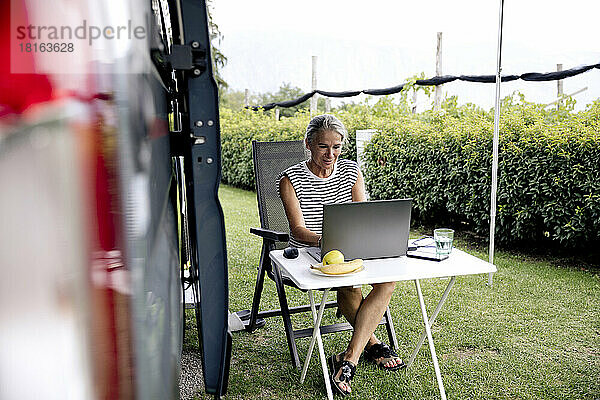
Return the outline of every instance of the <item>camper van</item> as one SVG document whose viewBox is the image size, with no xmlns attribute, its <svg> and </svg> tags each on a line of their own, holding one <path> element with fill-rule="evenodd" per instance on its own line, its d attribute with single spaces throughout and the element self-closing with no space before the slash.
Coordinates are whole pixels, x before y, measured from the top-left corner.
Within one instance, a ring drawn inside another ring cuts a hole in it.
<svg viewBox="0 0 600 400">
<path fill-rule="evenodd" d="M 213 78 L 206 8 L 204 0 L 54 0 L 8 0 L 0 3 L 2 20 L 0 82 L 0 294 L 0 399 L 179 399 L 179 380 L 184 322 L 183 284 L 192 291 L 206 392 L 221 397 L 226 391 L 231 337 L 227 327 L 227 271 L 223 217 L 217 196 L 221 167 L 217 89 Z"/>
</svg>

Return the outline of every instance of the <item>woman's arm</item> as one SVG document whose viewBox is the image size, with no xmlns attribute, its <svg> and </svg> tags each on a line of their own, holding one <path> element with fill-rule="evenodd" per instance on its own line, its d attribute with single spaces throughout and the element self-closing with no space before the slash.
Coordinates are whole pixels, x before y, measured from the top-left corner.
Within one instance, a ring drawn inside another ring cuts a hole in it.
<svg viewBox="0 0 600 400">
<path fill-rule="evenodd" d="M 357 179 L 353 187 L 352 188 L 352 201 L 355 202 L 362 201 L 366 201 L 366 193 L 365 189 L 364 180 L 361 172 L 359 168 L 358 170 L 358 174 Z"/>
<path fill-rule="evenodd" d="M 287 176 L 285 176 L 279 181 L 281 199 L 282 199 L 287 218 L 289 222 L 290 231 L 295 239 L 301 242 L 314 246 L 318 246 L 319 244 L 320 236 L 306 228 L 305 223 L 297 196 L 291 182 Z"/>
</svg>

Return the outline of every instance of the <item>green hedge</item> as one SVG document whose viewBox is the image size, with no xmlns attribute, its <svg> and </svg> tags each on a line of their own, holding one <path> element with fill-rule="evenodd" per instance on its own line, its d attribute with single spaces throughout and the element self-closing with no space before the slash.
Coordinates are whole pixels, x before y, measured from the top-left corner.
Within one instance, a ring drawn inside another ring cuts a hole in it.
<svg viewBox="0 0 600 400">
<path fill-rule="evenodd" d="M 379 199 L 410 197 L 414 198 L 413 219 L 416 225 L 463 227 L 484 236 L 488 235 L 490 202 L 493 114 L 471 106 L 457 107 L 455 98 L 445 102 L 445 113 L 410 114 L 407 107 L 384 98 L 373 104 L 349 105 L 333 113 L 346 124 L 350 138 L 342 157 L 356 159 L 355 132 L 359 129 L 375 129 L 379 132 L 365 149 L 366 167 L 364 171 L 367 188 L 372 198 Z M 514 95 L 504 101 L 501 116 L 496 231 L 497 241 L 504 244 L 534 242 L 548 245 L 557 244 L 564 248 L 576 248 L 600 243 L 600 100 L 577 114 L 567 108 L 559 112 L 545 110 L 543 106 L 516 100 Z M 310 117 L 305 113 L 277 121 L 267 113 L 222 109 L 221 116 L 223 182 L 250 190 L 255 188 L 251 152 L 251 140 L 286 140 L 301 139 Z"/>
<path fill-rule="evenodd" d="M 309 119 L 308 115 L 299 115 L 295 118 L 285 118 L 276 122 L 274 118 L 260 112 L 253 112 L 248 110 L 238 111 L 232 111 L 228 109 L 220 109 L 222 169 L 222 182 L 238 187 L 250 190 L 255 190 L 254 174 L 252 160 L 252 140 L 264 141 L 289 140 L 301 139 Z"/>
<path fill-rule="evenodd" d="M 600 242 L 600 102 L 596 102 L 581 113 L 567 113 L 559 118 L 536 105 L 528 104 L 510 104 L 502 111 L 500 131 L 496 232 L 497 241 L 501 243 L 558 243 L 565 248 L 581 248 Z M 373 198 L 383 199 L 409 197 L 414 199 L 414 218 L 416 223 L 433 226 L 468 226 L 480 235 L 488 235 L 490 202 L 493 120 L 489 113 L 473 111 L 456 117 L 451 115 L 430 115 L 429 119 L 404 118 L 394 126 L 383 127 L 366 148 L 367 167 L 365 172 L 368 191 Z"/>
</svg>

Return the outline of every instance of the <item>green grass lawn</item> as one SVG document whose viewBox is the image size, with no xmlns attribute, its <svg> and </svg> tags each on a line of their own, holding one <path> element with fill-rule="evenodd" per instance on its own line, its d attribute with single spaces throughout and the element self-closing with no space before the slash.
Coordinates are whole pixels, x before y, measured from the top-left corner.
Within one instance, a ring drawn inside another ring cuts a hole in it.
<svg viewBox="0 0 600 400">
<path fill-rule="evenodd" d="M 598 271 L 558 265 L 556 260 L 518 254 L 514 252 L 497 251 L 495 261 L 498 269 L 492 287 L 487 286 L 487 275 L 458 277 L 447 301 L 432 329 L 448 399 L 600 399 L 600 278 Z M 270 318 L 265 327 L 253 333 L 234 332 L 228 394 L 227 399 L 323 399 L 326 395 L 317 354 L 313 355 L 306 382 L 299 384 L 300 371 L 291 367 L 284 330 L 280 318 Z M 259 226 L 255 193 L 222 185 L 219 194 L 225 217 L 229 269 L 230 311 L 249 309 L 251 304 L 262 241 L 248 233 L 251 226 Z M 428 348 L 426 342 L 410 369 L 389 374 L 361 361 L 352 384 L 353 394 L 348 398 L 365 399 L 439 399 L 439 393 Z M 400 356 L 407 359 L 417 342 L 423 324 L 413 282 L 400 282 L 390 304 L 398 339 Z M 447 284 L 448 279 L 435 279 L 420 282 L 430 314 Z M 323 336 L 326 356 L 344 350 L 349 332 Z M 266 278 L 261 305 L 262 310 L 279 308 L 274 283 Z M 458 231 L 457 246 L 487 260 L 487 247 L 461 239 Z M 287 294 L 291 305 L 308 303 L 308 294 L 288 288 Z M 198 351 L 194 330 L 186 332 L 184 351 Z M 296 328 L 310 326 L 309 315 L 292 317 Z M 306 356 L 309 338 L 298 341 L 301 360 Z M 324 319 L 328 322 L 343 322 L 336 319 L 333 310 L 327 310 Z M 385 330 L 380 326 L 376 335 L 387 341 Z M 198 392 L 198 398 L 211 398 Z M 192 315 L 188 311 L 187 317 L 192 324 Z"/>
</svg>

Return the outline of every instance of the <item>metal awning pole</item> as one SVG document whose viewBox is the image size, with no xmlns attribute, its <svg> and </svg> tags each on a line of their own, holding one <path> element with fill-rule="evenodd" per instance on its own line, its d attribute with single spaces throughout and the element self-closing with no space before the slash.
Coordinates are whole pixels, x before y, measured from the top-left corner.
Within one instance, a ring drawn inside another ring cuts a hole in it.
<svg viewBox="0 0 600 400">
<path fill-rule="evenodd" d="M 501 69 L 502 38 L 503 16 L 503 10 L 504 0 L 500 0 L 498 37 L 497 52 L 496 94 L 495 104 L 493 143 L 492 176 L 491 198 L 490 215 L 490 228 L 489 251 L 489 262 L 494 264 L 494 245 L 495 223 L 497 204 L 496 206 L 497 188 L 497 181 L 499 134 L 500 104 Z M 488 279 L 489 286 L 492 286 L 493 280 L 493 273 L 490 273 Z"/>
</svg>

